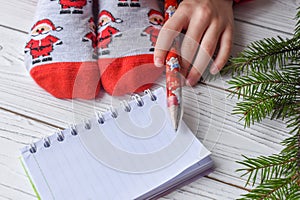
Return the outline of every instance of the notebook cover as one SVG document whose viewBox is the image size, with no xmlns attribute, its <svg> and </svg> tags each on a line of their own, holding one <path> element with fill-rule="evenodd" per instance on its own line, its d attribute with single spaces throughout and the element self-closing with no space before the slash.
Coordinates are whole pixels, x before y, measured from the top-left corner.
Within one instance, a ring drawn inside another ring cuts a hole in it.
<svg viewBox="0 0 300 200">
<path fill-rule="evenodd" d="M 19 157 L 22 167 L 25 172 L 26 176 L 28 179 L 31 185 L 38 200 L 41 200 L 41 198 L 36 188 L 36 187 L 33 182 L 26 167 L 22 158 L 23 157 Z"/>
</svg>

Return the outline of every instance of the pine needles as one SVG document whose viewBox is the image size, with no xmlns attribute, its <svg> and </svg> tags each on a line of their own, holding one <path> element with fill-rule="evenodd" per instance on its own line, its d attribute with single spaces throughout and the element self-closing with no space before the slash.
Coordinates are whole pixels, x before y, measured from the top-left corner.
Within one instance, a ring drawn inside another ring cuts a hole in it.
<svg viewBox="0 0 300 200">
<path fill-rule="evenodd" d="M 260 156 L 256 158 L 249 158 L 244 155 L 244 160 L 238 162 L 245 167 L 237 170 L 245 173 L 241 176 L 248 176 L 248 180 L 246 184 L 252 182 L 253 186 L 256 183 L 260 184 L 249 193 L 244 195 L 241 199 L 292 199 L 300 199 L 300 8 L 298 8 L 298 12 L 295 18 L 297 21 L 294 34 L 291 39 L 284 39 L 280 37 L 274 38 L 269 38 L 254 42 L 236 57 L 230 60 L 230 65 L 225 68 L 223 73 L 232 72 L 233 78 L 228 83 L 232 86 L 228 89 L 241 100 L 234 108 L 233 114 L 237 114 L 242 115 L 241 119 L 245 121 L 245 126 L 247 127 L 268 117 L 272 119 L 288 119 L 286 127 L 291 128 L 291 136 L 282 142 L 284 149 L 277 154 L 269 156 Z"/>
<path fill-rule="evenodd" d="M 251 43 L 238 57 L 231 59 L 231 65 L 224 68 L 224 73 L 230 71 L 238 75 L 242 73 L 248 74 L 252 71 L 263 72 L 276 69 L 276 67 L 283 68 L 283 67 L 298 61 L 300 54 L 300 47 L 299 38 L 295 37 L 291 39 L 284 39 L 279 37 L 277 38 L 269 38 Z"/>
<path fill-rule="evenodd" d="M 300 67 L 289 67 L 286 69 L 282 69 L 281 71 L 275 70 L 268 72 L 262 73 L 264 72 L 253 71 L 248 75 L 234 78 L 227 83 L 233 86 L 229 88 L 239 99 L 243 98 L 242 102 L 237 103 L 237 105 L 233 111 L 234 114 L 242 114 L 245 121 L 245 126 L 249 126 L 255 122 L 259 122 L 267 116 L 271 116 L 272 119 L 276 118 L 276 119 L 280 118 L 283 119 L 290 116 L 290 110 L 296 106 L 293 103 L 300 89 L 296 85 L 299 78 L 295 76 L 295 75 L 300 73 Z"/>
</svg>

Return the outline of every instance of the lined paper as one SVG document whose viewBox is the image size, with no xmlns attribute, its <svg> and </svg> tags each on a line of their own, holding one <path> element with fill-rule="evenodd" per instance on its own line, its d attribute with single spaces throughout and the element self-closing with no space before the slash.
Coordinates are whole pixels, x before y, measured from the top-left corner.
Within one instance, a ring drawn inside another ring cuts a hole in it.
<svg viewBox="0 0 300 200">
<path fill-rule="evenodd" d="M 139 108 L 134 101 L 128 103 L 132 108 L 131 113 L 126 113 L 121 106 L 117 110 L 118 118 L 114 119 L 109 112 L 104 114 L 105 124 L 99 124 L 96 118 L 90 120 L 91 130 L 86 130 L 83 124 L 75 126 L 79 134 L 75 136 L 71 135 L 71 131 L 67 129 L 62 132 L 65 138 L 61 143 L 57 139 L 57 135 L 53 135 L 49 137 L 51 144 L 49 148 L 45 148 L 42 140 L 35 143 L 37 149 L 36 153 L 31 153 L 28 146 L 22 149 L 23 161 L 42 199 L 97 199 L 101 198 L 110 199 L 133 199 L 143 195 L 173 178 L 196 163 L 207 157 L 210 153 L 196 138 L 186 125 L 182 123 L 178 132 L 176 134 L 172 127 L 166 107 L 165 96 L 165 91 L 161 88 L 153 92 L 157 97 L 157 101 L 151 101 L 148 95 L 142 98 L 144 105 Z M 151 119 L 154 117 L 162 119 L 163 123 L 158 123 Z M 130 119 L 123 124 L 125 118 Z M 119 118 L 124 120 L 118 122 Z"/>
</svg>

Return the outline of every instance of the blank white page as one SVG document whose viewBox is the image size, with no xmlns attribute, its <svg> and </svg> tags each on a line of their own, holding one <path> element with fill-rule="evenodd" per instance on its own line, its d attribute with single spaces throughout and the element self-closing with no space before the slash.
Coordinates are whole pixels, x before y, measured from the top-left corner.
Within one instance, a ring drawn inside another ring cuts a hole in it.
<svg viewBox="0 0 300 200">
<path fill-rule="evenodd" d="M 23 161 L 42 199 L 114 199 L 134 199 L 150 191 L 176 176 L 186 169 L 211 154 L 196 138 L 183 121 L 178 132 L 174 132 L 167 109 L 164 90 L 160 88 L 152 93 L 158 98 L 153 102 L 148 94 L 142 97 L 143 106 L 138 106 L 135 100 L 130 102 L 131 112 L 125 112 L 122 107 L 116 109 L 117 118 L 113 118 L 110 112 L 104 113 L 104 124 L 99 123 L 97 118 L 89 120 L 91 128 L 86 129 L 84 124 L 75 125 L 78 135 L 73 136 L 70 129 L 63 130 L 64 140 L 59 142 L 56 134 L 49 137 L 51 145 L 47 148 L 43 146 L 44 141 L 39 141 L 35 143 L 37 150 L 34 154 L 29 151 L 30 147 L 23 147 L 22 152 Z"/>
</svg>

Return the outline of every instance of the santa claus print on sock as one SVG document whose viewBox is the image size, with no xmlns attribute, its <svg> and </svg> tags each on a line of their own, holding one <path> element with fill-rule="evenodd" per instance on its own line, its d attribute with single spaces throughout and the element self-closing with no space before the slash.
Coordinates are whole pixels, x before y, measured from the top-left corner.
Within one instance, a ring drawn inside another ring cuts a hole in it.
<svg viewBox="0 0 300 200">
<path fill-rule="evenodd" d="M 32 57 L 32 65 L 42 62 L 52 61 L 51 53 L 54 49 L 54 45 L 61 45 L 62 41 L 58 38 L 50 34 L 55 31 L 61 31 L 63 28 L 59 26 L 56 27 L 49 19 L 42 19 L 35 23 L 31 29 L 31 37 L 30 41 L 26 44 L 25 49 L 25 53 L 30 52 L 30 53 Z"/>
<path fill-rule="evenodd" d="M 130 7 L 128 6 L 133 7 L 140 7 L 140 3 L 139 0 L 122 0 L 118 0 L 118 6 L 121 7 Z M 128 2 L 130 1 L 130 3 Z"/>
<path fill-rule="evenodd" d="M 110 54 L 109 47 L 109 45 L 112 41 L 113 37 L 119 37 L 122 35 L 120 31 L 112 25 L 115 23 L 121 23 L 124 21 L 123 20 L 119 18 L 115 18 L 110 12 L 106 10 L 102 10 L 99 14 L 99 18 L 98 37 L 97 39 L 98 43 L 98 47 L 101 55 L 105 55 Z"/>
<path fill-rule="evenodd" d="M 141 36 L 145 36 L 149 35 L 150 36 L 150 40 L 152 44 L 151 46 L 153 46 L 148 50 L 150 51 L 154 51 L 154 47 L 156 43 L 159 32 L 164 22 L 164 19 L 162 13 L 156 10 L 152 9 L 148 12 L 148 18 L 149 22 L 151 25 L 146 28 L 141 34 Z"/>
<path fill-rule="evenodd" d="M 97 55 L 96 50 L 97 44 L 96 27 L 93 17 L 91 17 L 88 22 L 90 32 L 85 35 L 82 39 L 83 42 L 89 42 L 90 40 L 93 50 L 93 57 L 96 57 Z"/>
<path fill-rule="evenodd" d="M 171 5 L 169 6 L 168 7 L 166 11 L 167 15 L 168 14 L 166 19 L 164 20 L 168 20 L 168 18 L 171 18 L 175 12 L 176 11 L 176 7 Z"/>
<path fill-rule="evenodd" d="M 71 9 L 73 9 L 72 14 L 83 14 L 83 10 L 82 10 L 85 5 L 86 7 L 87 1 L 88 0 L 58 0 L 58 1 L 58 2 L 61 6 L 61 9 L 60 14 L 69 14 L 71 13 Z M 57 0 L 50 0 L 51 1 L 57 1 Z"/>
</svg>

